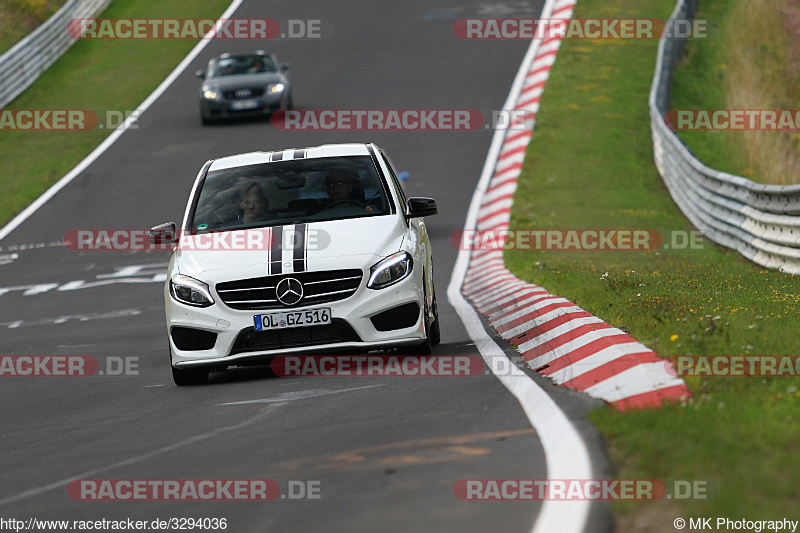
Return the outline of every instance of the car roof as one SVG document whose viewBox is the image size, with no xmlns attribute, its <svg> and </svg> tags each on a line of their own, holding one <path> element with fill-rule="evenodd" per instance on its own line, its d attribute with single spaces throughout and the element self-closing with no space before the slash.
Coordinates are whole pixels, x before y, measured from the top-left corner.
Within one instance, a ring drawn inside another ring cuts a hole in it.
<svg viewBox="0 0 800 533">
<path fill-rule="evenodd" d="M 328 144 L 314 147 L 298 148 L 291 148 L 269 151 L 252 152 L 224 157 L 214 160 L 208 170 L 212 171 L 284 160 L 350 156 L 364 156 L 370 154 L 368 145 L 363 143 L 344 143 L 342 144 Z"/>
<path fill-rule="evenodd" d="M 226 52 L 212 58 L 208 61 L 216 61 L 222 59 L 234 58 L 243 57 L 254 57 L 252 56 L 269 57 L 275 60 L 275 54 L 271 53 L 268 53 L 263 50 L 258 50 L 251 52 L 246 52 L 236 53 Z"/>
</svg>

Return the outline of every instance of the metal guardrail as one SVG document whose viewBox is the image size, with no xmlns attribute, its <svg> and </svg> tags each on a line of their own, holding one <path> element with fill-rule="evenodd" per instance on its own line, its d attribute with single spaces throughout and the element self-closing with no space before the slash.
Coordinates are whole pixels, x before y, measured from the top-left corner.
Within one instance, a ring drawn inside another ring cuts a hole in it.
<svg viewBox="0 0 800 533">
<path fill-rule="evenodd" d="M 659 45 L 655 72 L 648 101 L 655 163 L 674 200 L 687 218 L 709 239 L 721 245 L 735 249 L 751 261 L 768 268 L 776 268 L 791 274 L 800 274 L 800 185 L 784 186 L 758 184 L 746 178 L 714 170 L 700 162 L 665 122 L 665 113 L 669 111 L 672 74 L 682 54 L 686 39 L 672 37 L 675 20 L 692 20 L 700 0 L 678 0 Z"/>
<path fill-rule="evenodd" d="M 108 6 L 111 0 L 69 0 L 45 22 L 0 57 L 0 108 L 4 108 L 28 87 L 51 65 L 72 46 L 76 40 L 67 31 L 70 20 L 78 18 L 91 18 Z"/>
</svg>

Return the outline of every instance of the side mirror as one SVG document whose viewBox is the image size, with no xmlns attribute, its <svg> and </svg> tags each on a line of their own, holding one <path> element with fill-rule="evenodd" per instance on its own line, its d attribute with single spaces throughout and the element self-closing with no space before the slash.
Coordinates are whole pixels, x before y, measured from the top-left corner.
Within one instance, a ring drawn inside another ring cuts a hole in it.
<svg viewBox="0 0 800 533">
<path fill-rule="evenodd" d="M 408 199 L 407 203 L 408 205 L 408 213 L 407 218 L 416 218 L 434 215 L 438 213 L 438 209 L 434 199 L 421 197 L 413 197 Z"/>
<path fill-rule="evenodd" d="M 279 64 L 279 68 L 282 73 L 286 73 L 289 71 L 290 67 L 290 63 L 286 62 Z"/>
<path fill-rule="evenodd" d="M 169 222 L 167 223 L 161 224 L 151 228 L 149 234 L 151 245 L 161 245 L 176 244 L 178 241 L 176 231 L 176 226 L 175 222 Z"/>
<path fill-rule="evenodd" d="M 196 78 L 205 79 L 205 71 L 203 70 L 197 70 L 195 73 Z"/>
</svg>

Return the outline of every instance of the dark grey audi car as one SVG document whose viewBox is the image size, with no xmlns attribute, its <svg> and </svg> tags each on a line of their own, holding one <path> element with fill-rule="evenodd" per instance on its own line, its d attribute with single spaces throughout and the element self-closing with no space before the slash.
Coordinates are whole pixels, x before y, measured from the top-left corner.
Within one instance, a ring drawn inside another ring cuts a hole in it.
<svg viewBox="0 0 800 533">
<path fill-rule="evenodd" d="M 223 54 L 210 60 L 205 70 L 198 70 L 196 75 L 203 80 L 199 93 L 201 122 L 206 125 L 220 119 L 250 116 L 269 115 L 279 109 L 288 109 L 292 108 L 291 89 L 288 76 L 289 64 L 279 64 L 275 55 L 260 51 L 250 54 Z"/>
</svg>

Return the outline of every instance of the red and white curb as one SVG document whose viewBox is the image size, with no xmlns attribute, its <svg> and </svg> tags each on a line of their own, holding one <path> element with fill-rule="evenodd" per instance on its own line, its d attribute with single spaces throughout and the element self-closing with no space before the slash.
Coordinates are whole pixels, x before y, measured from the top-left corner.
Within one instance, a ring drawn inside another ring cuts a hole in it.
<svg viewBox="0 0 800 533">
<path fill-rule="evenodd" d="M 529 366 L 559 384 L 607 401 L 620 409 L 650 407 L 687 397 L 690 393 L 683 380 L 677 377 L 669 362 L 619 329 L 613 327 L 567 300 L 551 294 L 541 287 L 522 281 L 505 268 L 502 250 L 472 250 L 461 291 L 489 321 L 501 337 L 515 345 Z M 493 231 L 508 229 L 513 198 L 545 84 L 561 43 L 561 37 L 551 36 L 541 42 L 512 106 L 526 119 L 505 132 L 493 163 L 490 177 L 481 196 L 474 229 Z M 551 18 L 567 19 L 572 17 L 575 0 L 556 0 Z"/>
</svg>

